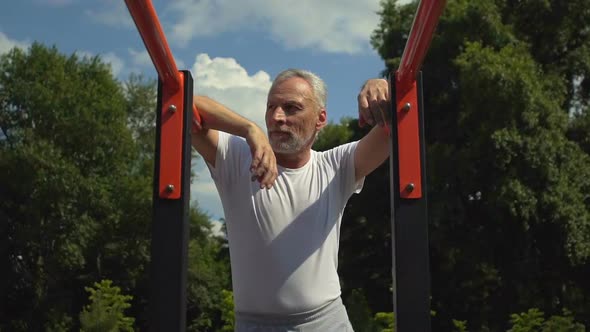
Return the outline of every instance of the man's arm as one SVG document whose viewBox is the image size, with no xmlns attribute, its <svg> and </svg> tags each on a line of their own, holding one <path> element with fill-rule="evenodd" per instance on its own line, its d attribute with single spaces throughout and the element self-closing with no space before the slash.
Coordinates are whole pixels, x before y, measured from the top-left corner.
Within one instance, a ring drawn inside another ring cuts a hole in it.
<svg viewBox="0 0 590 332">
<path fill-rule="evenodd" d="M 380 79 L 371 79 L 366 82 L 358 96 L 359 118 L 359 123 L 361 127 L 367 124 L 376 126 L 366 135 L 360 140 L 356 148 L 355 155 L 355 177 L 357 181 L 369 174 L 386 160 L 389 154 L 389 135 L 385 129 L 386 119 L 386 115 L 389 110 L 390 98 L 388 80 Z"/>
<path fill-rule="evenodd" d="M 215 167 L 219 135 L 218 130 L 226 132 L 237 136 L 244 137 L 250 147 L 252 155 L 252 163 L 250 169 L 253 175 L 253 179 L 258 179 L 262 187 L 270 188 L 273 184 L 278 174 L 275 155 L 264 132 L 254 123 L 233 112 L 221 104 L 207 97 L 201 96 L 196 96 L 192 99 L 201 116 L 201 122 L 202 129 L 193 132 L 191 137 L 192 145 L 205 160 L 207 162 Z"/>
</svg>

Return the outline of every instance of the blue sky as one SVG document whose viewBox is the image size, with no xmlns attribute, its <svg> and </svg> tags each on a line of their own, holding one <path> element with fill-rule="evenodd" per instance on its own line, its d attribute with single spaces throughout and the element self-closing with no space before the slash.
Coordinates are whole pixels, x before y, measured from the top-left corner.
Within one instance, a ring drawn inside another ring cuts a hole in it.
<svg viewBox="0 0 590 332">
<path fill-rule="evenodd" d="M 344 116 L 357 117 L 356 97 L 360 87 L 366 79 L 378 76 L 385 64 L 369 44 L 370 34 L 379 24 L 379 0 L 282 0 L 160 0 L 153 1 L 179 69 L 190 69 L 195 80 L 195 93 L 209 95 L 262 126 L 266 95 L 272 79 L 281 70 L 293 67 L 315 71 L 328 85 L 328 117 L 335 122 Z M 86 55 L 100 55 L 104 61 L 110 63 L 114 74 L 123 81 L 133 72 L 156 78 L 156 73 L 123 0 L 22 0 L 18 1 L 3 1 L 0 5 L 0 54 L 14 47 L 26 47 L 34 41 L 56 46 L 62 53 L 70 54 L 76 52 Z M 202 161 L 195 161 L 193 168 L 197 176 L 192 185 L 192 199 L 198 200 L 200 207 L 214 219 L 223 218 L 223 212 L 213 183 Z"/>
</svg>

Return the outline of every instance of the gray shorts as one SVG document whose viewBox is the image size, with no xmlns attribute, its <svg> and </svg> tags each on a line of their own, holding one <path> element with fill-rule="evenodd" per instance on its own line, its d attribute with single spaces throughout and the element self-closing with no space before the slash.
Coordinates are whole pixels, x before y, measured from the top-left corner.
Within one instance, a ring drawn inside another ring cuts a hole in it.
<svg viewBox="0 0 590 332">
<path fill-rule="evenodd" d="M 346 309 L 343 304 L 341 298 L 337 299 L 322 307 L 305 313 L 286 316 L 261 315 L 253 314 L 236 313 L 235 328 L 235 332 L 353 332 L 353 328 L 349 321 Z"/>
</svg>

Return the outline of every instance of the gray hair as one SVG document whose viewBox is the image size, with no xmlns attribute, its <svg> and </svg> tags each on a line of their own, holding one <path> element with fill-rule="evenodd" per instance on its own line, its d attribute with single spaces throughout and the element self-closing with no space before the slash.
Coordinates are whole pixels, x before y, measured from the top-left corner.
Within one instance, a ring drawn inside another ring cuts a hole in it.
<svg viewBox="0 0 590 332">
<path fill-rule="evenodd" d="M 327 98 L 327 88 L 325 82 L 318 76 L 310 71 L 298 69 L 287 69 L 278 74 L 272 83 L 271 90 L 278 84 L 286 80 L 294 77 L 298 77 L 304 79 L 311 86 L 314 97 L 316 102 L 320 108 L 326 108 Z"/>
</svg>

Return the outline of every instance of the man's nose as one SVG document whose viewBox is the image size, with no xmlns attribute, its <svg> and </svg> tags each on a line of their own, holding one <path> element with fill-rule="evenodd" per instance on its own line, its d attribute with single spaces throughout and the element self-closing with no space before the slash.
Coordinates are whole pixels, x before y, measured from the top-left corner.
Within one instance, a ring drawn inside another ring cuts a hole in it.
<svg viewBox="0 0 590 332">
<path fill-rule="evenodd" d="M 272 119 L 277 122 L 285 122 L 286 117 L 285 114 L 285 113 L 281 106 L 278 106 L 274 108 L 271 115 Z"/>
</svg>

